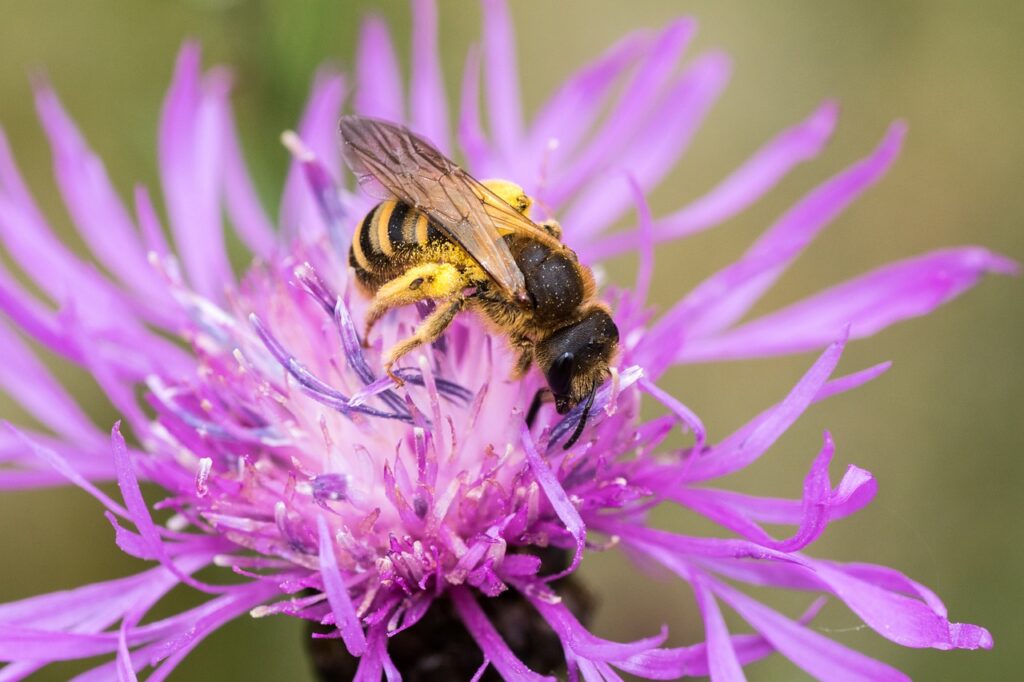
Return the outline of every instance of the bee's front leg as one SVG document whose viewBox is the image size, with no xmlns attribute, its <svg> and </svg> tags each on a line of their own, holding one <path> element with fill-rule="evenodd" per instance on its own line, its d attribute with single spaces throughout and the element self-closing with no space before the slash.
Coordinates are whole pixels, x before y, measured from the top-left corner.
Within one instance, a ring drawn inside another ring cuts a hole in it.
<svg viewBox="0 0 1024 682">
<path fill-rule="evenodd" d="M 526 337 L 515 337 L 510 340 L 513 347 L 518 353 L 518 357 L 512 375 L 512 379 L 518 379 L 523 377 L 528 371 L 533 361 L 535 343 Z"/>
</svg>

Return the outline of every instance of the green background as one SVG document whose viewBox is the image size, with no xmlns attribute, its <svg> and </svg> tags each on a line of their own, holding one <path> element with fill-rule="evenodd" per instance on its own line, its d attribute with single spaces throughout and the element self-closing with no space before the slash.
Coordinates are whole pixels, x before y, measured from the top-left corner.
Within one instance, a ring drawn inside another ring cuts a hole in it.
<svg viewBox="0 0 1024 682">
<path fill-rule="evenodd" d="M 660 249 L 653 301 L 663 310 L 709 273 L 736 257 L 759 232 L 813 185 L 869 152 L 893 118 L 907 118 L 911 131 L 901 158 L 885 180 L 835 222 L 754 312 L 763 312 L 893 259 L 948 245 L 975 243 L 1024 259 L 1022 168 L 1024 5 L 1013 2 L 914 1 L 826 3 L 792 0 L 769 3 L 563 0 L 514 2 L 525 109 L 529 114 L 562 79 L 629 29 L 660 26 L 679 14 L 694 14 L 701 26 L 697 49 L 722 48 L 733 57 L 734 79 L 678 169 L 651 198 L 657 213 L 674 208 L 709 188 L 776 132 L 800 120 L 825 97 L 840 98 L 843 112 L 834 140 L 818 160 L 795 170 L 766 200 L 714 232 Z M 883 659 L 921 680 L 1013 680 L 1024 667 L 1024 618 L 1020 616 L 1024 554 L 1020 522 L 1024 412 L 1022 290 L 1019 280 L 993 279 L 936 313 L 852 345 L 840 369 L 850 371 L 890 358 L 895 368 L 870 386 L 814 408 L 757 466 L 732 481 L 737 489 L 795 497 L 824 427 L 830 428 L 838 443 L 834 477 L 851 461 L 872 471 L 881 482 L 876 502 L 853 519 L 835 524 L 813 548 L 815 555 L 893 565 L 939 591 L 954 620 L 984 624 L 996 638 L 991 653 L 904 650 L 859 627 L 853 614 L 831 605 L 814 625 L 840 641 Z M 324 60 L 351 66 L 360 17 L 375 10 L 389 20 L 402 56 L 408 54 L 409 17 L 405 2 L 367 2 L 48 0 L 3 0 L 0 24 L 0 118 L 31 186 L 59 229 L 70 229 L 49 173 L 49 151 L 35 120 L 27 74 L 43 68 L 124 195 L 138 179 L 156 186 L 155 131 L 158 112 L 177 49 L 186 36 L 203 42 L 206 64 L 227 63 L 236 71 L 235 107 L 252 172 L 267 204 L 274 206 L 287 161 L 277 135 L 295 122 L 315 67 Z M 118 553 L 100 509 L 86 494 L 68 488 L 0 496 L 0 601 L 127 574 L 144 566 Z M 613 638 L 637 637 L 668 623 L 674 644 L 702 639 L 700 621 L 684 584 L 639 575 L 620 554 L 589 555 L 582 572 L 602 600 L 595 631 Z M 674 369 L 663 384 L 702 415 L 714 436 L 721 436 L 781 396 L 813 359 L 800 357 Z M 174 679 L 308 680 L 297 621 L 240 619 L 209 638 L 179 669 Z M 443 66 L 452 94 L 467 46 L 479 36 L 479 10 L 474 2 L 441 2 Z M 98 421 L 106 427 L 117 417 L 84 374 L 54 363 Z M 778 656 L 749 669 L 751 680 L 801 680 L 799 670 Z M 658 523 L 683 530 L 703 530 L 683 512 L 658 514 Z M 631 283 L 634 262 L 624 258 L 608 267 L 612 281 Z M 79 666 L 57 666 L 37 679 L 64 679 Z M 765 595 L 769 602 L 797 610 L 807 600 Z M 16 422 L 24 416 L 10 402 L 0 402 L 0 413 Z"/>
</svg>

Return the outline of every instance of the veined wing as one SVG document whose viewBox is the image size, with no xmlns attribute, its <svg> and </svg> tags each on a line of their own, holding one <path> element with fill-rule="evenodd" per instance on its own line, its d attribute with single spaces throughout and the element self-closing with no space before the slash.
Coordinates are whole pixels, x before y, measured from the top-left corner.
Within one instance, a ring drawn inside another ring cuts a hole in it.
<svg viewBox="0 0 1024 682">
<path fill-rule="evenodd" d="M 377 183 L 397 199 L 426 214 L 470 255 L 497 285 L 513 298 L 528 301 L 524 277 L 502 237 L 508 234 L 526 234 L 537 240 L 560 246 L 550 235 L 516 210 L 445 156 L 430 143 L 403 127 L 383 121 L 356 116 L 346 116 L 341 119 L 340 128 L 346 162 L 362 183 Z"/>
</svg>

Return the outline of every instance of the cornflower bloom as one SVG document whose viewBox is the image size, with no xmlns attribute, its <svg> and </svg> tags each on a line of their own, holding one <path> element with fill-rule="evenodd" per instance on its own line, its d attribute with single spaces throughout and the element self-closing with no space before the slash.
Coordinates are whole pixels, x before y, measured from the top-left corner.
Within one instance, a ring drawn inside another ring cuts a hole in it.
<svg viewBox="0 0 1024 682">
<path fill-rule="evenodd" d="M 102 270 L 59 242 L 22 181 L 5 140 L 0 137 L 0 240 L 39 294 L 1 270 L 0 383 L 46 430 L 11 426 L 0 433 L 0 485 L 10 490 L 71 481 L 101 502 L 122 551 L 156 564 L 140 574 L 0 605 L 0 680 L 22 679 L 51 662 L 104 655 L 109 659 L 77 679 L 164 679 L 212 630 L 241 615 L 289 614 L 318 624 L 317 636 L 349 651 L 356 680 L 399 679 L 399 668 L 426 675 L 421 663 L 392 655 L 425 617 L 461 625 L 478 649 L 460 652 L 469 673 L 538 680 L 564 666 L 571 679 L 617 679 L 620 671 L 655 680 L 707 674 L 714 680 L 743 680 L 742 666 L 777 651 L 815 678 L 897 680 L 906 676 L 807 627 L 822 602 L 811 595 L 803 615 L 787 616 L 746 595 L 743 585 L 769 586 L 836 598 L 881 636 L 907 647 L 989 649 L 993 640 L 983 627 L 952 622 L 934 592 L 891 568 L 818 559 L 803 551 L 833 522 L 869 504 L 877 487 L 871 473 L 850 464 L 835 485 L 828 474 L 835 445 L 827 433 L 805 476 L 801 500 L 757 497 L 714 486 L 713 482 L 756 463 L 811 404 L 861 386 L 886 370 L 887 363 L 833 378 L 844 344 L 944 304 L 989 272 L 1014 273 L 1017 265 L 980 247 L 949 248 L 891 264 L 748 322 L 742 318 L 831 219 L 882 176 L 899 152 L 905 126 L 895 123 L 870 155 L 819 185 L 780 217 L 749 250 L 656 318 L 646 304 L 654 245 L 713 228 L 759 200 L 795 166 L 816 156 L 832 133 L 838 110 L 829 102 L 769 142 L 702 198 L 668 215 L 652 218 L 643 198 L 674 165 L 729 76 L 726 57 L 709 53 L 677 69 L 695 27 L 689 19 L 626 37 L 559 87 L 527 126 L 521 114 L 511 25 L 503 1 L 484 1 L 483 48 L 467 55 L 455 144 L 451 139 L 436 46 L 436 8 L 430 0 L 414 0 L 412 77 L 406 93 L 385 25 L 370 18 L 360 39 L 351 106 L 358 113 L 405 123 L 450 154 L 458 154 L 474 176 L 512 178 L 565 226 L 566 240 L 589 265 L 633 249 L 641 256 L 635 285 L 604 290 L 622 337 L 617 371 L 599 391 L 581 440 L 562 449 L 581 418 L 581 405 L 561 418 L 545 407 L 530 426 L 524 414 L 543 381 L 537 372 L 509 381 L 515 358 L 503 339 L 463 314 L 437 343 L 406 360 L 401 390 L 382 372 L 381 351 L 409 334 L 423 311 L 402 309 L 381 320 L 367 350 L 357 332 L 367 307 L 346 265 L 350 236 L 374 200 L 346 187 L 336 130 L 347 87 L 340 73 L 320 72 L 296 132 L 285 139 L 295 154 L 275 229 L 257 198 L 240 152 L 224 70 L 201 72 L 199 48 L 188 43 L 179 56 L 159 127 L 160 174 L 168 233 L 147 189 L 138 185 L 129 210 L 48 85 L 35 88 L 39 114 L 53 150 L 57 182 L 74 223 Z M 628 644 L 609 641 L 587 631 L 571 576 L 587 552 L 618 547 L 689 582 L 705 626 L 704 643 L 665 648 L 665 630 Z M 709 437 L 696 415 L 655 383 L 672 365 L 814 351 L 821 354 L 786 396 L 726 437 Z M 25 336 L 89 372 L 125 420 L 105 436 L 29 350 Z M 693 537 L 648 526 L 649 511 L 670 504 L 714 521 L 728 537 Z M 172 588 L 184 584 L 209 597 L 201 605 L 161 619 L 147 615 Z M 224 215 L 254 260 L 236 279 L 225 248 Z M 557 662 L 529 654 L 513 640 L 544 636 L 535 621 L 562 645 Z M 138 481 L 151 481 L 166 492 L 154 507 L 171 515 L 158 525 Z M 740 614 L 754 632 L 730 634 L 720 604 Z M 679 427 L 692 434 L 692 444 L 677 451 L 660 446 Z M 211 564 L 240 578 L 203 581 L 195 573 Z M 643 399 L 660 404 L 665 415 L 644 421 L 638 415 Z M 635 209 L 636 226 L 613 235 L 607 228 Z M 486 75 L 487 129 L 479 116 L 481 67 Z M 764 524 L 794 526 L 789 537 L 775 538 Z M 95 486 L 116 479 L 120 502 Z M 531 614 L 509 625 L 500 609 Z"/>
</svg>

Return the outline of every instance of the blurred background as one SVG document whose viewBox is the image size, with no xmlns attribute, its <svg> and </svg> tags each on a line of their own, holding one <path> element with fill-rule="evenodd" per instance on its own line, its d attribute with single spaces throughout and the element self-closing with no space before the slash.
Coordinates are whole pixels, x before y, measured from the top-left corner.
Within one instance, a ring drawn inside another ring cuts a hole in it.
<svg viewBox="0 0 1024 682">
<path fill-rule="evenodd" d="M 906 0 L 889 3 L 748 2 L 720 1 L 517 0 L 513 5 L 527 114 L 562 80 L 629 29 L 660 26 L 680 13 L 697 16 L 702 30 L 692 52 L 721 48 L 733 57 L 734 77 L 683 161 L 651 199 L 657 215 L 700 195 L 778 131 L 804 118 L 823 98 L 839 98 L 843 111 L 834 141 L 816 162 L 799 167 L 765 200 L 718 230 L 658 250 L 653 300 L 662 311 L 702 278 L 736 257 L 754 237 L 813 185 L 871 151 L 893 118 L 908 119 L 911 131 L 901 158 L 885 180 L 832 224 L 754 313 L 764 312 L 886 262 L 943 246 L 974 242 L 1024 260 L 1024 138 L 1021 134 L 1024 4 L 1007 1 Z M 869 386 L 816 407 L 755 468 L 732 481 L 737 489 L 795 497 L 825 427 L 838 441 L 833 478 L 852 462 L 872 471 L 881 482 L 877 501 L 853 519 L 836 523 L 812 549 L 815 555 L 891 565 L 934 588 L 946 602 L 953 620 L 984 624 L 996 638 L 993 652 L 948 652 L 904 650 L 859 627 L 855 615 L 830 605 L 814 627 L 921 680 L 1014 679 L 1024 667 L 1024 619 L 1020 614 L 1024 560 L 1020 487 L 1024 482 L 1024 298 L 1021 281 L 993 278 L 938 312 L 851 345 L 840 368 L 850 372 L 889 358 L 895 368 Z M 50 175 L 50 156 L 34 114 L 27 77 L 43 69 L 124 195 L 137 179 L 156 186 L 155 130 L 160 106 L 178 47 L 187 36 L 201 40 L 206 64 L 227 63 L 235 72 L 235 109 L 252 172 L 266 204 L 274 209 L 288 160 L 277 135 L 295 124 L 315 68 L 324 61 L 350 67 L 361 17 L 373 11 L 389 20 L 400 55 L 408 55 L 409 16 L 406 2 L 247 0 L 79 0 L 4 0 L 0 36 L 0 119 L 29 183 L 56 226 L 70 230 Z M 81 491 L 65 489 L 0 495 L 0 602 L 136 572 L 142 564 L 119 553 L 98 504 Z M 610 638 L 635 638 L 668 623 L 673 645 L 704 638 L 688 589 L 678 581 L 640 577 L 620 554 L 589 555 L 582 572 L 600 601 L 595 631 Z M 782 396 L 813 359 L 810 355 L 775 360 L 676 368 L 664 386 L 695 409 L 718 438 Z M 308 680 L 299 622 L 283 617 L 235 622 L 209 638 L 177 671 L 175 680 Z M 453 96 L 467 46 L 479 36 L 479 10 L 473 2 L 440 2 L 442 64 Z M 117 417 L 82 372 L 54 363 L 104 427 Z M 749 669 L 753 680 L 802 680 L 800 671 L 778 656 Z M 631 283 L 634 263 L 624 258 L 608 267 L 611 281 Z M 656 518 L 665 527 L 695 530 L 681 511 Z M 39 680 L 62 680 L 81 667 L 68 665 L 39 676 Z M 808 602 L 764 597 L 793 614 Z M 24 414 L 0 397 L 0 414 L 17 422 Z"/>
</svg>

